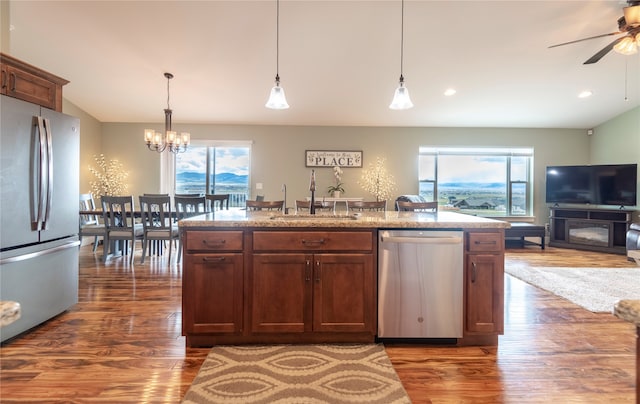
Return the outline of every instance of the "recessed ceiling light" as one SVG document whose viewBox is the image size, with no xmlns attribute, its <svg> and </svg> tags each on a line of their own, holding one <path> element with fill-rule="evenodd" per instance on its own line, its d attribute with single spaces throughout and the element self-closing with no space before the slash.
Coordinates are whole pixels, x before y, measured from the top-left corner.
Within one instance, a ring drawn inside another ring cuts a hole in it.
<svg viewBox="0 0 640 404">
<path fill-rule="evenodd" d="M 456 90 L 452 88 L 449 88 L 445 90 L 444 95 L 447 96 L 451 96 L 455 94 L 456 94 Z"/>
<path fill-rule="evenodd" d="M 578 95 L 579 98 L 587 98 L 593 95 L 592 91 L 588 90 L 585 90 L 581 92 Z"/>
</svg>

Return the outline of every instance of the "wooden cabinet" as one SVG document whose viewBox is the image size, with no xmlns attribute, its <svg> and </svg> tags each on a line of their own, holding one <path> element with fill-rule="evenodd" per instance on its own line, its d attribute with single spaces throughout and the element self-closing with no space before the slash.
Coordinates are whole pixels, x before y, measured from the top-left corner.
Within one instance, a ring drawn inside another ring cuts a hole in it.
<svg viewBox="0 0 640 404">
<path fill-rule="evenodd" d="M 236 230 L 226 229 L 189 229 L 184 231 L 183 300 L 183 333 L 187 338 L 187 346 L 220 344 L 322 342 L 371 342 L 375 340 L 376 320 L 376 233 L 374 229 L 349 231 L 280 229 L 266 230 L 250 229 Z"/>
<path fill-rule="evenodd" d="M 283 332 L 303 333 L 332 332 L 375 333 L 375 274 L 374 255 L 375 235 L 372 231 L 360 232 L 329 232 L 325 231 L 283 232 L 267 232 L 257 231 L 253 237 L 254 254 L 251 273 L 252 319 L 252 332 L 278 333 Z"/>
<path fill-rule="evenodd" d="M 361 254 L 310 254 L 267 253 L 254 255 L 252 273 L 252 332 L 375 332 L 374 312 L 375 300 L 373 255 L 369 253 Z"/>
<path fill-rule="evenodd" d="M 240 334 L 243 330 L 243 274 L 244 270 L 243 241 L 243 233 L 239 231 L 219 232 L 205 232 L 195 231 L 185 233 L 185 246 L 183 278 L 183 334 Z"/>
<path fill-rule="evenodd" d="M 494 232 L 466 232 L 465 274 L 465 338 L 475 336 L 496 336 L 503 333 L 504 325 L 504 230 Z"/>
<path fill-rule="evenodd" d="M 0 53 L 0 92 L 5 95 L 16 98 L 58 111 L 62 113 L 62 88 L 68 81 L 5 54 Z"/>
</svg>

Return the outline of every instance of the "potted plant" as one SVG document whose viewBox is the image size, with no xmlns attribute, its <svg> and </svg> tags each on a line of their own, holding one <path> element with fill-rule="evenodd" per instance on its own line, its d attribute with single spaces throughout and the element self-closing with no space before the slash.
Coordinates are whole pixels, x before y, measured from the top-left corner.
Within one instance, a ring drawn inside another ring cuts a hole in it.
<svg viewBox="0 0 640 404">
<path fill-rule="evenodd" d="M 329 186 L 327 190 L 329 195 L 331 195 L 336 198 L 340 198 L 340 194 L 345 192 L 341 178 L 344 171 L 338 166 L 334 166 L 333 169 L 334 173 L 334 177 L 335 183 Z"/>
</svg>

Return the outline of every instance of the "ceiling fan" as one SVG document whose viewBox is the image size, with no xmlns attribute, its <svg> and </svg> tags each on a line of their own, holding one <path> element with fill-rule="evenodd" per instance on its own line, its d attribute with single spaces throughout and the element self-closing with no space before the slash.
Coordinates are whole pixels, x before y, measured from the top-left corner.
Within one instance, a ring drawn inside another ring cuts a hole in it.
<svg viewBox="0 0 640 404">
<path fill-rule="evenodd" d="M 627 0 L 628 6 L 623 8 L 624 15 L 617 20 L 619 30 L 615 32 L 599 35 L 563 43 L 550 46 L 552 48 L 589 40 L 603 37 L 624 34 L 624 36 L 619 37 L 588 59 L 584 64 L 592 64 L 597 62 L 613 49 L 618 52 L 627 55 L 635 54 L 640 46 L 640 0 Z"/>
</svg>

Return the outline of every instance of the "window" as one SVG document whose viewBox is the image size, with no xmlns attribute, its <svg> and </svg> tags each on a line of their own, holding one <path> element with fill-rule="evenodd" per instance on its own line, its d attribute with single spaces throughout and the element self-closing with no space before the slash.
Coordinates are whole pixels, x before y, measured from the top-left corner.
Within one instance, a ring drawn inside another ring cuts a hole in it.
<svg viewBox="0 0 640 404">
<path fill-rule="evenodd" d="M 250 154 L 251 149 L 247 142 L 239 143 L 223 143 L 217 142 L 213 144 L 200 143 L 194 142 L 186 152 L 177 154 L 175 164 L 175 193 L 180 194 L 198 193 L 219 194 L 230 194 L 229 207 L 244 207 L 249 193 Z"/>
<path fill-rule="evenodd" d="M 458 208 L 468 213 L 484 216 L 527 216 L 532 214 L 531 195 L 533 149 L 453 148 L 437 148 L 421 147 L 419 158 L 419 194 L 429 200 L 437 200 L 439 204 Z"/>
</svg>

